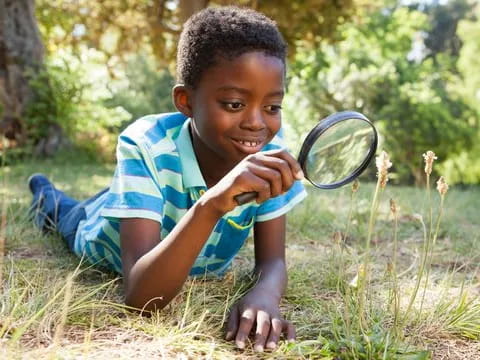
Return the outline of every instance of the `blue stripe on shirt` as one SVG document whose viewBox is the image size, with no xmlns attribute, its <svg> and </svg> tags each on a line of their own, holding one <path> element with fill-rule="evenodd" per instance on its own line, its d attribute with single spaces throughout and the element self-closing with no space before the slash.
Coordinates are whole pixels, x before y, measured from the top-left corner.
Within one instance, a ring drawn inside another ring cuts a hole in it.
<svg viewBox="0 0 480 360">
<path fill-rule="evenodd" d="M 173 204 L 176 208 L 181 209 L 187 209 L 192 205 L 192 201 L 190 195 L 182 192 L 180 192 L 172 187 L 173 186 L 166 185 L 162 190 L 163 195 L 164 193 L 164 198 L 169 202 Z"/>
<path fill-rule="evenodd" d="M 155 158 L 155 164 L 157 169 L 166 169 L 172 171 L 181 175 L 182 173 L 181 165 L 178 158 L 178 155 L 174 154 L 161 154 Z"/>
<path fill-rule="evenodd" d="M 104 208 L 122 208 L 139 209 L 152 211 L 156 213 L 162 214 L 164 202 L 161 198 L 137 192 L 125 192 L 118 194 L 110 192 L 108 197 L 105 203 Z"/>
<path fill-rule="evenodd" d="M 176 223 L 172 218 L 167 215 L 164 215 L 162 225 L 163 229 L 165 229 L 168 233 L 172 231 L 176 224 Z"/>
<path fill-rule="evenodd" d="M 152 177 L 152 175 L 149 171 L 145 166 L 143 161 L 139 159 L 124 159 L 119 161 L 118 166 L 119 171 L 122 176 L 127 176 L 148 177 Z"/>
<path fill-rule="evenodd" d="M 99 233 L 97 237 L 104 242 L 111 248 L 111 252 L 115 254 L 121 254 L 121 251 L 119 245 L 112 241 L 112 239 L 107 235 L 103 229 L 99 232 Z"/>
</svg>

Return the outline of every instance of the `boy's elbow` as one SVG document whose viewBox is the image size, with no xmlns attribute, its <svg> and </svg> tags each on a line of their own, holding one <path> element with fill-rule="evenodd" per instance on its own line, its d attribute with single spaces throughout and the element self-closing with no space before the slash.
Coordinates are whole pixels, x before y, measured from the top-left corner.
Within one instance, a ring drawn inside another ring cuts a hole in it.
<svg viewBox="0 0 480 360">
<path fill-rule="evenodd" d="M 136 296 L 125 296 L 125 305 L 130 308 L 138 311 L 142 313 L 149 313 L 158 311 L 163 309 L 167 304 L 168 306 L 169 301 L 164 301 L 163 297 L 154 297 L 149 299 L 134 297 Z"/>
</svg>

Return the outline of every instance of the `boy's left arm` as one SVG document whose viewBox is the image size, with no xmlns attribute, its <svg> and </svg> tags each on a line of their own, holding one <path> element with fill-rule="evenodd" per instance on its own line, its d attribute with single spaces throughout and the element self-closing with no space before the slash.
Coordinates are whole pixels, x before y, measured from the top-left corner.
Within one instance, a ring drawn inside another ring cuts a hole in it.
<svg viewBox="0 0 480 360">
<path fill-rule="evenodd" d="M 258 280 L 255 286 L 237 303 L 232 307 L 227 326 L 227 341 L 235 338 L 236 344 L 239 348 L 244 348 L 247 339 L 251 331 L 255 331 L 255 351 L 263 351 L 264 347 L 272 349 L 276 347 L 282 332 L 286 333 L 288 340 L 295 340 L 295 329 L 293 325 L 281 317 L 279 305 L 287 284 L 287 276 L 285 260 L 285 244 L 286 214 L 277 218 L 268 221 L 256 223 L 254 229 L 255 253 L 255 271 L 258 276 Z"/>
</svg>

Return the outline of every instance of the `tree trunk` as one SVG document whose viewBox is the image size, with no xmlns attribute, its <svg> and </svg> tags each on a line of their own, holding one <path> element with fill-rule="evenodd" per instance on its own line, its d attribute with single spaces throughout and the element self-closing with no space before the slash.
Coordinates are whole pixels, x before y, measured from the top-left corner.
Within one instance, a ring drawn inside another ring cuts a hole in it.
<svg viewBox="0 0 480 360">
<path fill-rule="evenodd" d="M 33 93 L 29 85 L 29 78 L 39 70 L 43 62 L 44 50 L 34 12 L 34 0 L 0 0 L 0 106 L 3 110 L 0 114 L 0 134 L 20 145 L 26 141 L 26 129 L 22 118 L 27 104 L 32 99 Z"/>
<path fill-rule="evenodd" d="M 151 29 L 150 42 L 155 57 L 162 66 L 168 65 L 170 60 L 174 58 L 177 50 L 176 45 L 172 47 L 167 44 L 172 42 L 167 41 L 168 35 L 174 35 L 170 37 L 178 41 L 178 37 L 186 20 L 192 15 L 208 6 L 209 0 L 179 0 L 178 7 L 175 12 L 178 14 L 178 24 L 167 21 L 172 16 L 166 8 L 167 0 L 157 0 L 150 4 L 146 17 Z"/>
<path fill-rule="evenodd" d="M 183 24 L 190 16 L 199 11 L 205 8 L 208 4 L 208 0 L 180 0 L 179 2 L 180 16 L 180 23 Z"/>
</svg>

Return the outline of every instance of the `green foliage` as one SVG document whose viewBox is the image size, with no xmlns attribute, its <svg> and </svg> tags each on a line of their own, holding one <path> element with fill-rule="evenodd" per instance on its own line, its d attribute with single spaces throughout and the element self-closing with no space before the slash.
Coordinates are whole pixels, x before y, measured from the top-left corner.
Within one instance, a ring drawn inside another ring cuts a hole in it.
<svg viewBox="0 0 480 360">
<path fill-rule="evenodd" d="M 475 19 L 462 20 L 459 24 L 458 32 L 459 34 L 463 45 L 459 56 L 458 67 L 463 77 L 462 85 L 465 95 L 477 109 L 480 113 L 480 72 L 471 70 L 480 68 L 480 58 L 478 55 L 480 52 L 480 3 L 474 11 Z"/>
<path fill-rule="evenodd" d="M 60 127 L 70 140 L 79 143 L 94 152 L 98 150 L 99 143 L 96 144 L 90 141 L 93 137 L 98 139 L 109 131 L 115 131 L 121 123 L 128 116 L 122 108 L 108 108 L 104 106 L 93 83 L 89 82 L 84 73 L 81 66 L 70 61 L 57 59 L 57 62 L 48 61 L 40 72 L 31 79 L 30 83 L 35 95 L 34 99 L 27 107 L 25 116 L 28 138 L 31 145 L 36 145 L 39 140 L 47 136 L 51 128 L 56 126 Z"/>
<path fill-rule="evenodd" d="M 29 82 L 35 94 L 35 100 L 31 102 L 27 108 L 25 116 L 28 132 L 29 139 L 35 143 L 41 138 L 47 136 L 50 125 L 57 124 L 66 131 L 73 133 L 77 117 L 76 112 L 77 108 L 81 102 L 84 88 L 79 81 L 80 77 L 79 74 L 71 70 L 66 63 L 64 67 L 47 63 L 44 68 Z"/>
<path fill-rule="evenodd" d="M 458 26 L 458 32 L 460 39 L 463 44 L 458 59 L 458 69 L 461 75 L 461 80 L 454 84 L 457 92 L 461 94 L 462 98 L 476 111 L 476 119 L 480 118 L 480 76 L 479 72 L 473 69 L 480 69 L 480 59 L 478 55 L 480 51 L 480 5 L 478 5 L 473 13 L 474 17 L 461 21 Z M 442 171 L 450 182 L 454 183 L 475 184 L 480 183 L 480 146 L 477 142 L 470 151 L 463 151 L 449 158 L 445 163 L 441 165 Z M 470 130 L 475 134 L 478 140 L 480 137 L 480 128 Z"/>
<path fill-rule="evenodd" d="M 464 184 L 476 184 L 480 183 L 480 144 L 476 143 L 470 151 L 464 151 L 451 157 L 440 165 L 442 174 L 453 184 L 459 183 Z"/>
<path fill-rule="evenodd" d="M 147 114 L 176 111 L 171 98 L 172 88 L 176 82 L 167 69 L 157 70 L 151 58 L 144 55 L 134 57 L 126 66 L 124 79 L 119 87 L 113 91 L 113 96 L 105 101 L 106 107 L 122 107 L 131 115 L 131 119 L 136 119 Z"/>
<path fill-rule="evenodd" d="M 381 140 L 380 147 L 388 150 L 394 160 L 396 177 L 400 181 L 421 181 L 421 154 L 430 149 L 436 152 L 442 162 L 472 147 L 476 134 L 471 128 L 477 126 L 479 116 L 454 85 L 461 81 L 457 72 L 451 71 L 454 60 L 447 54 L 440 54 L 433 58 L 425 58 L 422 36 L 428 27 L 426 14 L 401 6 L 392 6 L 366 16 L 361 24 L 347 24 L 341 28 L 345 40 L 335 45 L 324 44 L 316 49 L 305 49 L 299 52 L 292 66 L 294 76 L 290 82 L 289 90 L 290 94 L 286 102 L 286 117 L 290 127 L 300 136 L 317 121 L 332 112 L 348 109 L 352 109 L 365 113 L 380 128 Z"/>
<path fill-rule="evenodd" d="M 380 122 L 380 128 L 385 138 L 385 146 L 390 150 L 397 161 L 402 166 L 397 166 L 396 170 L 401 179 L 407 179 L 411 173 L 418 184 L 422 175 L 420 153 L 432 148 L 439 158 L 444 161 L 453 155 L 471 147 L 475 133 L 471 131 L 470 119 L 473 111 L 460 99 L 456 99 L 453 94 L 449 94 L 444 81 L 435 79 L 427 70 L 424 74 L 427 78 L 413 83 L 397 84 L 383 83 L 384 93 L 378 94 L 381 99 L 376 113 Z M 431 73 L 435 74 L 433 68 Z"/>
</svg>

